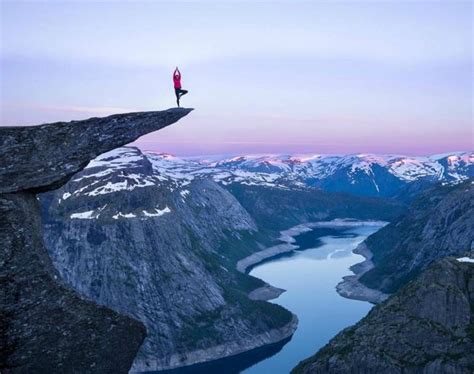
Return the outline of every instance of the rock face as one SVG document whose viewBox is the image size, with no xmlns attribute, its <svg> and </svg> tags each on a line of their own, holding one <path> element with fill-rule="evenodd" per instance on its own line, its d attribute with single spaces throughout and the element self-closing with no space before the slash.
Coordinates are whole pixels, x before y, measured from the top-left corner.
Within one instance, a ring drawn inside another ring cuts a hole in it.
<svg viewBox="0 0 474 374">
<path fill-rule="evenodd" d="M 37 126 L 19 127 L 0 127 L 0 193 L 16 192 L 20 190 L 43 191 L 54 189 L 60 186 L 69 180 L 71 176 L 84 168 L 89 161 L 101 154 L 113 149 L 132 142 L 142 135 L 161 129 L 177 121 L 193 109 L 175 108 L 159 112 L 143 112 L 113 115 L 105 118 L 93 118 L 82 121 L 74 121 L 66 123 L 54 123 Z"/>
<path fill-rule="evenodd" d="M 43 243 L 40 210 L 36 193 L 57 188 L 64 183 L 75 173 L 84 168 L 91 159 L 101 153 L 132 141 L 141 135 L 165 127 L 189 113 L 188 109 L 174 109 L 162 112 L 133 113 L 66 123 L 59 123 L 30 127 L 0 127 L 0 231 L 2 239 L 0 261 L 0 316 L 0 368 L 2 372 L 74 372 L 127 373 L 145 335 L 143 324 L 84 298 L 66 286 L 53 266 Z"/>
<path fill-rule="evenodd" d="M 45 242 L 54 264 L 66 282 L 78 291 L 101 304 L 142 321 L 147 326 L 147 337 L 134 362 L 132 371 L 144 371 L 166 369 L 222 358 L 286 339 L 291 336 L 296 327 L 296 318 L 288 311 L 277 305 L 249 299 L 248 292 L 263 285 L 261 281 L 238 272 L 225 244 L 237 246 L 253 243 L 258 236 L 256 223 L 250 215 L 227 190 L 210 179 L 191 178 L 187 173 L 165 172 L 153 153 L 145 154 L 136 148 L 124 147 L 102 155 L 94 160 L 61 189 L 41 195 L 45 228 Z"/>
<path fill-rule="evenodd" d="M 387 293 L 392 293 L 422 272 L 433 262 L 441 258 L 470 250 L 474 239 L 474 185 L 471 179 L 456 185 L 439 186 L 426 192 L 413 202 L 406 214 L 369 237 L 364 243 L 366 250 L 372 253 L 373 268 L 364 273 L 359 279 L 361 283 L 371 288 Z M 361 265 L 355 265 L 356 270 Z"/>
<path fill-rule="evenodd" d="M 84 372 L 127 372 L 145 335 L 145 329 L 140 323 L 82 298 L 76 293 L 62 285 L 43 246 L 41 234 L 42 228 L 37 200 L 32 194 L 23 193 L 1 195 L 0 202 L 2 248 L 1 265 L 1 352 L 0 363 L 3 372 L 49 372 L 53 371 L 70 372 L 77 370 Z"/>
<path fill-rule="evenodd" d="M 388 299 L 375 307 L 368 315 L 355 325 L 342 331 L 314 356 L 302 362 L 294 369 L 292 373 L 352 373 L 356 374 L 385 373 L 403 373 L 410 374 L 427 373 L 440 374 L 444 373 L 463 374 L 473 373 L 474 367 L 474 327 L 472 309 L 474 302 L 474 259 L 469 262 L 461 262 L 454 258 L 446 258 L 434 264 L 417 278 Z"/>
</svg>

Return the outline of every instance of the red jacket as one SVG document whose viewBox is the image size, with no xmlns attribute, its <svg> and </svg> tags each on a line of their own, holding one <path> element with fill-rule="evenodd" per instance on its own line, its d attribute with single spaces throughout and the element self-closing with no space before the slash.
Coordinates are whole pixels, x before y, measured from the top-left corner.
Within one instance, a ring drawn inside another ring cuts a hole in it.
<svg viewBox="0 0 474 374">
<path fill-rule="evenodd" d="M 179 89 L 181 89 L 181 74 L 177 71 L 176 70 L 173 74 L 173 76 L 174 88 Z"/>
</svg>

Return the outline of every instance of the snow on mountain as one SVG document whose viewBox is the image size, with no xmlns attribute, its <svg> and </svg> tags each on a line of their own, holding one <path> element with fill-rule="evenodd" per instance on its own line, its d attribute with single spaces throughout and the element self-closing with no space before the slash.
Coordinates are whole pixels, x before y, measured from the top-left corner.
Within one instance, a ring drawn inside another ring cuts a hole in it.
<svg viewBox="0 0 474 374">
<path fill-rule="evenodd" d="M 81 177 L 72 181 L 81 182 L 80 188 L 70 193 L 94 196 L 124 190 L 131 190 L 165 183 L 170 190 L 179 190 L 184 199 L 186 195 L 185 186 L 195 179 L 210 178 L 223 185 L 236 183 L 252 186 L 261 186 L 275 188 L 307 188 L 316 187 L 331 191 L 341 191 L 370 196 L 393 196 L 404 186 L 416 181 L 445 182 L 454 182 L 463 180 L 474 176 L 474 152 L 461 152 L 425 157 L 416 157 L 396 155 L 357 154 L 347 155 L 249 155 L 181 158 L 166 154 L 142 152 L 135 148 L 123 147 L 99 156 L 88 165 Z M 64 194 L 63 200 L 71 195 Z"/>
</svg>

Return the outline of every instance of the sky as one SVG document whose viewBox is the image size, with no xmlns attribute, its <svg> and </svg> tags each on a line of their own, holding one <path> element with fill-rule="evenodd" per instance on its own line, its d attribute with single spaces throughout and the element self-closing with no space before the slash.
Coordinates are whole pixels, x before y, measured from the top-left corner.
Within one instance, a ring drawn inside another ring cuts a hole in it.
<svg viewBox="0 0 474 374">
<path fill-rule="evenodd" d="M 176 106 L 171 75 L 176 65 L 181 68 L 183 88 L 190 92 L 182 98 L 182 106 L 196 108 L 192 113 L 175 125 L 141 138 L 134 144 L 143 149 L 180 155 L 258 153 L 388 153 L 419 155 L 473 149 L 473 6 L 471 1 L 254 1 L 121 1 L 0 1 L 1 10 L 0 97 L 0 125 L 35 125 L 50 122 L 76 120 L 122 112 L 160 110 Z"/>
</svg>

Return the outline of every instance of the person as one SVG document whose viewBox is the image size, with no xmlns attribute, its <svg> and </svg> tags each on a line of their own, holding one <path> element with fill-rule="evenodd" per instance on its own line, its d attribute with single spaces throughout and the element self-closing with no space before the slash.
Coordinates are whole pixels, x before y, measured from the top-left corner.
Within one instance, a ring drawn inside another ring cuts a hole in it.
<svg viewBox="0 0 474 374">
<path fill-rule="evenodd" d="M 181 86 L 181 74 L 178 68 L 177 66 L 173 74 L 173 79 L 176 97 L 177 99 L 177 106 L 180 107 L 180 97 L 188 93 L 188 91 L 187 90 L 183 90 Z"/>
</svg>

